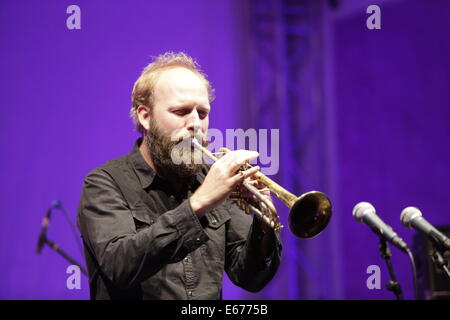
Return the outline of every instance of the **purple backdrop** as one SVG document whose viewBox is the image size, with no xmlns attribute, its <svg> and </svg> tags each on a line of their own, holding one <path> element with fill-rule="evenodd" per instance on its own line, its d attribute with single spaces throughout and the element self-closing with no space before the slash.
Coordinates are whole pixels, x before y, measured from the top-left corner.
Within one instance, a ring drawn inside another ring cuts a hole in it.
<svg viewBox="0 0 450 320">
<path fill-rule="evenodd" d="M 40 256 L 34 252 L 42 218 L 51 202 L 59 198 L 74 222 L 83 177 L 93 168 L 128 152 L 137 136 L 128 117 L 132 85 L 151 56 L 167 51 L 185 51 L 198 60 L 215 87 L 217 98 L 211 113 L 211 128 L 247 128 L 251 122 L 241 118 L 248 102 L 248 56 L 244 23 L 253 8 L 252 1 L 113 1 L 36 1 L 0 1 L 0 107 L 0 136 L 3 155 L 0 161 L 1 201 L 3 208 L 0 235 L 0 299 L 85 299 L 89 297 L 87 279 L 82 277 L 81 290 L 68 290 L 66 284 L 68 263 L 46 246 Z M 400 211 L 407 205 L 415 205 L 422 209 L 428 220 L 437 225 L 450 224 L 444 206 L 450 185 L 449 103 L 450 99 L 450 40 L 450 2 L 443 0 L 389 1 L 379 1 L 382 12 L 382 30 L 369 31 L 365 26 L 366 13 L 361 1 L 342 1 L 341 8 L 333 9 L 324 1 L 322 6 L 323 44 L 312 48 L 322 55 L 324 107 L 327 115 L 329 153 L 323 153 L 331 176 L 325 191 L 330 190 L 334 208 L 334 216 L 324 237 L 338 244 L 321 252 L 309 250 L 306 255 L 331 284 L 317 294 L 310 284 L 296 291 L 289 287 L 291 271 L 278 273 L 271 284 L 259 294 L 248 294 L 225 281 L 224 298 L 304 299 L 311 298 L 344 299 L 393 299 L 393 294 L 384 290 L 368 290 L 366 268 L 374 263 L 382 268 L 382 286 L 388 281 L 388 273 L 379 255 L 377 239 L 368 228 L 356 223 L 351 216 L 352 207 L 359 201 L 371 201 L 381 215 L 410 245 L 413 232 L 401 226 L 399 220 Z M 47 235 L 80 262 L 84 261 L 69 227 L 60 211 L 55 211 Z M 393 248 L 393 263 L 407 298 L 413 298 L 411 272 L 406 256 Z M 66 8 L 75 3 L 81 8 L 81 30 L 68 30 Z M 283 269 L 292 257 L 299 258 L 299 252 L 284 250 Z M 299 270 L 300 280 L 309 273 Z M 293 161 L 287 168 L 297 168 Z M 312 76 L 305 73 L 303 82 Z"/>
<path fill-rule="evenodd" d="M 382 10 L 382 29 L 373 31 L 363 28 L 366 16 L 357 14 L 337 16 L 333 22 L 335 78 L 336 161 L 339 211 L 342 215 L 341 223 L 344 248 L 342 257 L 346 274 L 345 296 L 351 298 L 372 299 L 376 298 L 391 299 L 395 296 L 385 290 L 367 290 L 365 282 L 368 276 L 365 272 L 367 266 L 376 264 L 382 268 L 382 286 L 389 280 L 389 273 L 378 251 L 378 239 L 364 226 L 356 225 L 350 214 L 353 206 L 359 201 L 369 201 L 376 207 L 379 215 L 389 224 L 411 245 L 413 232 L 403 227 L 399 220 L 401 210 L 407 206 L 418 206 L 428 220 L 437 225 L 450 225 L 448 208 L 443 204 L 447 203 L 450 187 L 450 145 L 447 141 L 450 136 L 448 121 L 450 117 L 450 71 L 450 44 L 448 36 L 450 29 L 450 1 L 400 1 L 380 6 Z M 396 273 L 407 298 L 413 298 L 412 274 L 407 256 L 393 247 L 393 262 Z"/>
</svg>

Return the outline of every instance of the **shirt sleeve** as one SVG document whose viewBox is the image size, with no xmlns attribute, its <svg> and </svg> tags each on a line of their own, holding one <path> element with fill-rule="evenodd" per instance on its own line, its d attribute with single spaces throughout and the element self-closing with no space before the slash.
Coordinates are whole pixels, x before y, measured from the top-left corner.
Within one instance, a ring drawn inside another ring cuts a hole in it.
<svg viewBox="0 0 450 320">
<path fill-rule="evenodd" d="M 279 232 L 272 229 L 268 232 L 273 232 L 273 241 L 268 256 L 263 256 L 261 252 L 261 241 L 264 234 L 261 226 L 264 222 L 255 214 L 252 218 L 244 213 L 237 205 L 233 204 L 229 208 L 231 217 L 227 232 L 226 265 L 226 272 L 232 282 L 243 289 L 253 292 L 260 291 L 273 277 L 278 269 L 280 263 L 282 248 Z"/>
<path fill-rule="evenodd" d="M 188 199 L 175 208 L 162 214 L 146 228 L 138 231 L 133 218 L 133 214 L 116 183 L 108 173 L 100 169 L 94 169 L 85 179 L 78 209 L 77 222 L 86 245 L 95 258 L 101 271 L 113 284 L 122 289 L 126 289 L 131 287 L 159 271 L 164 265 L 181 260 L 187 254 L 193 251 L 206 242 L 208 238 L 192 208 Z"/>
</svg>

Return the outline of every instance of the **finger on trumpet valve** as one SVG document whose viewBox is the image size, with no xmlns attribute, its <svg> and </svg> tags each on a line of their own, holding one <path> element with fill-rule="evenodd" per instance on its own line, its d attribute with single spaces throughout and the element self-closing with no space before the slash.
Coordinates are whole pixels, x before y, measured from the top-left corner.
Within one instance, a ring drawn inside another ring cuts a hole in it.
<svg viewBox="0 0 450 320">
<path fill-rule="evenodd" d="M 211 154 L 215 156 L 218 155 L 223 155 L 226 153 L 224 152 L 215 152 Z"/>
<path fill-rule="evenodd" d="M 271 198 L 271 192 L 269 188 L 262 188 L 264 189 L 259 189 L 259 191 L 263 196 L 264 198 L 269 199 L 270 202 Z"/>
</svg>

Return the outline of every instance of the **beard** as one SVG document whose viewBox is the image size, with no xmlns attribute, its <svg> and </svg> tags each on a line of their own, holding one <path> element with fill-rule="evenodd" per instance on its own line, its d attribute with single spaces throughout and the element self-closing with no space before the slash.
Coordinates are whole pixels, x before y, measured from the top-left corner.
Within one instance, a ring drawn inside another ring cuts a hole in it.
<svg viewBox="0 0 450 320">
<path fill-rule="evenodd" d="M 164 178 L 172 180 L 187 180 L 193 178 L 196 174 L 202 170 L 204 166 L 203 153 L 194 148 L 191 141 L 195 137 L 203 147 L 208 147 L 208 142 L 202 135 L 196 134 L 192 131 L 189 131 L 189 137 L 184 137 L 173 139 L 170 134 L 165 134 L 152 117 L 149 124 L 149 129 L 146 136 L 146 141 L 150 156 L 157 171 L 158 175 Z"/>
</svg>

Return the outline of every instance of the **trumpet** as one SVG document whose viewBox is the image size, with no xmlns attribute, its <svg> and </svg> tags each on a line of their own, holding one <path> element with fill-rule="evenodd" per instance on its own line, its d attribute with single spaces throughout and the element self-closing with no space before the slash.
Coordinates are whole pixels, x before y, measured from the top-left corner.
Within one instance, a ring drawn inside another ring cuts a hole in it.
<svg viewBox="0 0 450 320">
<path fill-rule="evenodd" d="M 288 218 L 288 223 L 290 231 L 297 237 L 302 238 L 311 238 L 322 232 L 326 227 L 331 219 L 332 211 L 331 203 L 328 197 L 323 193 L 319 191 L 313 191 L 307 192 L 298 197 L 291 193 L 269 178 L 260 172 L 253 174 L 253 178 L 262 183 L 265 187 L 285 204 L 290 210 Z M 274 229 L 278 231 L 283 228 L 279 221 L 276 209 L 271 202 L 263 195 L 261 191 L 245 180 L 241 184 L 254 195 L 258 200 L 243 197 L 238 193 L 233 193 L 230 198 L 236 202 L 238 206 L 248 214 L 252 211 L 262 218 L 264 222 Z M 195 137 L 192 141 L 193 146 L 198 149 L 213 161 L 215 162 L 219 159 L 206 148 L 199 143 Z M 231 151 L 222 147 L 218 152 L 224 154 Z M 245 164 L 240 170 L 245 170 L 251 168 L 251 164 Z"/>
</svg>

